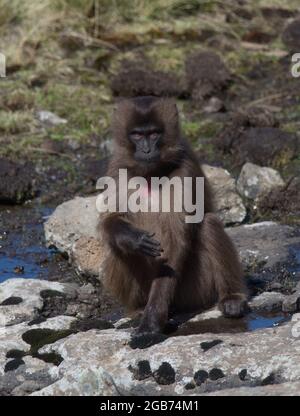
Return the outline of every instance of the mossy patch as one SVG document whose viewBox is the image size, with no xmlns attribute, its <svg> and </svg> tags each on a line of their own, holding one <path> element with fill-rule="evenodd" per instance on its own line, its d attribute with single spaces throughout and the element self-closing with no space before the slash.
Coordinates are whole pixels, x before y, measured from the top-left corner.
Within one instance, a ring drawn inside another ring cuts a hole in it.
<svg viewBox="0 0 300 416">
<path fill-rule="evenodd" d="M 62 292 L 55 290 L 49 289 L 45 289 L 40 292 L 40 296 L 44 299 L 46 298 L 61 297 L 65 298 L 66 296 L 66 294 Z"/>
<path fill-rule="evenodd" d="M 62 356 L 60 354 L 53 352 L 49 353 L 35 353 L 31 356 L 34 358 L 36 358 L 48 363 L 55 364 L 53 365 L 59 366 L 63 360 Z"/>
<path fill-rule="evenodd" d="M 69 329 L 67 330 L 59 330 L 45 329 L 42 328 L 38 329 L 32 329 L 25 332 L 22 336 L 23 341 L 31 346 L 30 353 L 35 355 L 39 349 L 45 345 L 54 343 L 59 340 L 65 338 L 70 335 L 74 333 L 74 331 Z"/>
<path fill-rule="evenodd" d="M 23 302 L 23 299 L 20 297 L 19 297 L 14 296 L 10 297 L 6 299 L 1 303 L 0 302 L 0 306 L 17 305 Z"/>
<path fill-rule="evenodd" d="M 5 365 L 4 370 L 5 374 L 6 373 L 10 371 L 12 371 L 18 369 L 20 366 L 25 364 L 25 363 L 22 359 L 18 358 L 8 361 Z"/>
<path fill-rule="evenodd" d="M 197 146 L 199 145 L 199 139 L 208 139 L 216 137 L 220 131 L 223 125 L 222 123 L 215 121 L 211 119 L 204 119 L 200 121 L 196 121 L 182 120 L 182 130 L 186 138 L 192 143 Z"/>
<path fill-rule="evenodd" d="M 114 327 L 111 322 L 107 321 L 103 319 L 96 318 L 90 319 L 91 318 L 87 319 L 84 319 L 72 322 L 70 328 L 74 331 L 78 331 L 85 332 L 91 329 L 97 329 L 102 330 L 114 328 Z"/>
<path fill-rule="evenodd" d="M 167 362 L 163 362 L 160 366 L 153 374 L 153 376 L 156 382 L 161 385 L 169 385 L 174 383 L 176 374 L 174 368 Z"/>
<path fill-rule="evenodd" d="M 6 356 L 6 358 L 10 358 L 19 359 L 25 356 L 26 355 L 28 354 L 24 351 L 16 349 L 12 349 L 12 350 L 7 351 Z"/>
</svg>

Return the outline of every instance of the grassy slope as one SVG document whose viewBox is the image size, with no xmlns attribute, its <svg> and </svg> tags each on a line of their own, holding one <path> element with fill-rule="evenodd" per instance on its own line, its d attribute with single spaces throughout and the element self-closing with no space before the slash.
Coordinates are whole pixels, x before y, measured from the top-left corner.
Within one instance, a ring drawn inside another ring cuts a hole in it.
<svg viewBox="0 0 300 416">
<path fill-rule="evenodd" d="M 237 81 L 231 88 L 231 96 L 240 98 L 236 102 L 246 104 L 274 93 L 271 83 L 256 88 L 247 77 L 248 70 L 257 65 L 268 68 L 275 73 L 280 53 L 284 48 L 278 33 L 271 42 L 265 45 L 249 45 L 241 41 L 244 34 L 250 31 L 260 30 L 273 34 L 278 30 L 271 21 L 263 17 L 261 7 L 278 7 L 294 10 L 299 7 L 298 0 L 249 0 L 244 7 L 254 16 L 250 21 L 235 14 L 236 1 L 170 0 L 114 0 L 44 0 L 40 1 L 0 0 L 0 51 L 6 54 L 10 75 L 0 81 L 1 94 L 0 102 L 0 155 L 17 156 L 29 153 L 31 158 L 35 156 L 35 152 L 46 137 L 63 142 L 70 139 L 86 145 L 92 140 L 105 140 L 109 135 L 109 120 L 113 103 L 109 82 L 111 75 L 117 72 L 122 58 L 133 58 L 142 52 L 152 63 L 155 68 L 183 74 L 185 56 L 193 49 L 207 49 L 207 41 L 199 42 L 199 34 L 207 31 L 225 40 L 227 47 L 217 46 L 209 48 L 220 53 Z M 223 124 L 190 109 L 189 102 L 178 102 L 183 114 L 183 128 L 189 139 L 199 147 L 205 146 L 213 153 L 205 140 L 216 134 Z M 50 110 L 70 121 L 67 125 L 49 130 L 41 129 L 34 116 L 38 109 Z M 283 110 L 278 114 L 282 119 L 282 127 L 290 131 L 297 131 L 299 126 L 300 103 L 296 100 L 288 112 Z M 42 87 L 31 88 L 32 83 L 41 81 Z M 37 158 L 42 155 L 37 151 Z M 273 105 L 281 105 L 275 101 Z"/>
</svg>

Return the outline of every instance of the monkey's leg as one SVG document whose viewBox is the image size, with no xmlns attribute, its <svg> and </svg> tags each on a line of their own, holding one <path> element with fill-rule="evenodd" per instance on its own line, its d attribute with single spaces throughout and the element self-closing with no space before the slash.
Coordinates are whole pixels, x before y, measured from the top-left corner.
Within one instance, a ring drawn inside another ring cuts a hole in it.
<svg viewBox="0 0 300 416">
<path fill-rule="evenodd" d="M 167 322 L 168 318 L 169 306 L 173 298 L 176 284 L 176 279 L 173 275 L 173 277 L 159 277 L 154 279 L 152 283 L 149 296 L 148 301 L 143 314 L 140 325 L 136 333 L 155 333 L 162 332 Z"/>
<path fill-rule="evenodd" d="M 205 215 L 201 228 L 201 277 L 209 275 L 213 279 L 213 283 L 218 296 L 218 304 L 219 308 L 226 317 L 242 317 L 247 311 L 246 291 L 243 279 L 243 271 L 235 248 L 231 240 L 225 231 L 221 222 L 214 214 L 209 213 Z"/>
</svg>

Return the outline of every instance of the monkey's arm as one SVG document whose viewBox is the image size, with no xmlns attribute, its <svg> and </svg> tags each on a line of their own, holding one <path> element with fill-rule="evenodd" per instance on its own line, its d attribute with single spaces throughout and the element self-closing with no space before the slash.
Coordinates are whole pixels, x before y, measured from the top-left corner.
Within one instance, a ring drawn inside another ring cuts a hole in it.
<svg viewBox="0 0 300 416">
<path fill-rule="evenodd" d="M 139 254 L 153 257 L 157 257 L 161 255 L 162 250 L 158 241 L 153 238 L 154 235 L 142 230 L 140 230 L 134 227 L 127 221 L 118 214 L 111 214 L 102 221 L 102 226 L 108 242 L 111 247 L 112 248 L 126 255 L 131 254 Z"/>
</svg>

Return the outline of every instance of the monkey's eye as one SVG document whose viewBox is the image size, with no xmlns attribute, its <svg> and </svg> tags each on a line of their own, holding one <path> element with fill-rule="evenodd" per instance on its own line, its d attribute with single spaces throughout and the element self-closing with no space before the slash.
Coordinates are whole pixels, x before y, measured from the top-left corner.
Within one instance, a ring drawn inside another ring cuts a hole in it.
<svg viewBox="0 0 300 416">
<path fill-rule="evenodd" d="M 130 136 L 132 140 L 139 140 L 143 138 L 143 135 L 139 133 L 132 133 Z"/>
<path fill-rule="evenodd" d="M 156 132 L 152 132 L 154 133 L 151 133 L 149 137 L 150 137 L 151 140 L 157 140 L 159 136 L 160 135 Z"/>
</svg>

